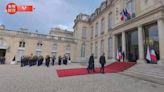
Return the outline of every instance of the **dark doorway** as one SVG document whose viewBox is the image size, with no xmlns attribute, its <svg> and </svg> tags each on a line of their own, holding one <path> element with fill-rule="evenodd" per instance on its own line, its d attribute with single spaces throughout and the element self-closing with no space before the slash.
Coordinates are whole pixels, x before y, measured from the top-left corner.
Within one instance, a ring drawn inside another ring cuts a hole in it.
<svg viewBox="0 0 164 92">
<path fill-rule="evenodd" d="M 136 30 L 132 31 L 130 31 L 126 33 L 126 50 L 127 54 L 126 52 L 127 59 L 131 62 L 136 62 L 137 61 L 139 56 L 138 43 L 138 31 Z"/>
<path fill-rule="evenodd" d="M 0 57 L 5 57 L 6 53 L 6 49 L 0 49 Z"/>
</svg>

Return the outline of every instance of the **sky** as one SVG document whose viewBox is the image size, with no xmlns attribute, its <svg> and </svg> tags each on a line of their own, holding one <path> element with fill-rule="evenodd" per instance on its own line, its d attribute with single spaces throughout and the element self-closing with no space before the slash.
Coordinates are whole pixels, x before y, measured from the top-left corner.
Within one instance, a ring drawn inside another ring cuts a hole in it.
<svg viewBox="0 0 164 92">
<path fill-rule="evenodd" d="M 31 32 L 35 32 L 37 29 L 39 33 L 44 34 L 48 34 L 49 30 L 52 28 L 56 27 L 60 27 L 63 29 L 67 29 L 71 31 L 73 31 L 74 20 L 79 13 L 83 13 L 90 14 L 94 12 L 96 8 L 100 6 L 100 5 L 103 0 L 0 0 L 0 24 L 4 24 L 6 28 L 6 29 L 17 30 L 19 31 L 21 27 L 22 28 L 28 29 L 27 31 Z M 13 2 L 17 5 L 34 5 L 32 6 L 36 9 L 32 12 L 18 12 L 15 14 L 10 14 L 6 13 L 5 9 L 7 4 L 11 2 Z"/>
</svg>

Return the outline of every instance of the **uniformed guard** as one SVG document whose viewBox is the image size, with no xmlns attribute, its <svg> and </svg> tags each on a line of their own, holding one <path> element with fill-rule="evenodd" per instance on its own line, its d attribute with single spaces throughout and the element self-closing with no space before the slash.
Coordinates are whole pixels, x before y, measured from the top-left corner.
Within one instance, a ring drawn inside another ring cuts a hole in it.
<svg viewBox="0 0 164 92">
<path fill-rule="evenodd" d="M 61 65 L 62 61 L 62 59 L 60 55 L 58 58 L 58 65 Z"/>
<path fill-rule="evenodd" d="M 56 58 L 54 55 L 52 58 L 52 65 L 54 66 Z"/>
<path fill-rule="evenodd" d="M 63 64 L 66 65 L 67 65 L 67 61 L 68 63 L 67 58 L 67 57 L 68 56 L 64 55 L 63 60 Z"/>
<path fill-rule="evenodd" d="M 50 60 L 50 56 L 48 54 L 46 57 L 46 63 L 45 63 L 48 68 L 49 66 Z"/>
</svg>

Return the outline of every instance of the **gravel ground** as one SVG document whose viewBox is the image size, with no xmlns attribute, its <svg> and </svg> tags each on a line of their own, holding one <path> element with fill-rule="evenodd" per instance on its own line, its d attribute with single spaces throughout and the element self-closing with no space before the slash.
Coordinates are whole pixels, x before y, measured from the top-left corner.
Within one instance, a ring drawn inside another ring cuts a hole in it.
<svg viewBox="0 0 164 92">
<path fill-rule="evenodd" d="M 66 68 L 85 67 L 77 64 L 70 64 L 72 65 L 64 66 L 52 66 L 48 68 L 44 66 L 38 67 L 37 66 L 31 67 L 24 67 L 22 68 L 17 65 L 0 65 L 0 92 L 164 92 L 164 85 L 155 84 L 153 83 L 138 79 L 118 74 L 104 74 L 87 75 L 77 76 L 58 78 L 58 77 L 56 73 L 56 69 Z"/>
</svg>

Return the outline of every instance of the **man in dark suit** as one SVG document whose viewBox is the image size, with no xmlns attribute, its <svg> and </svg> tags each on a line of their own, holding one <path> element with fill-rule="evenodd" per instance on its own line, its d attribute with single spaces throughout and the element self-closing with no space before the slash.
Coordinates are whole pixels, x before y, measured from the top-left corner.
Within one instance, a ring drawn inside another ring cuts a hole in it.
<svg viewBox="0 0 164 92">
<path fill-rule="evenodd" d="M 52 64 L 54 67 L 56 57 L 54 55 L 52 58 Z"/>
<path fill-rule="evenodd" d="M 58 58 L 58 65 L 61 65 L 62 61 L 62 59 L 60 55 Z"/>
<path fill-rule="evenodd" d="M 92 72 L 95 72 L 94 61 L 94 54 L 91 54 L 90 58 L 89 59 L 88 66 L 87 70 L 89 74 L 91 69 L 92 70 L 94 71 Z"/>
<path fill-rule="evenodd" d="M 106 63 L 105 54 L 104 52 L 100 57 L 99 61 L 101 65 L 100 72 L 103 73 L 104 73 L 104 67 Z"/>
<path fill-rule="evenodd" d="M 47 54 L 45 61 L 46 59 L 46 63 L 45 63 L 48 68 L 49 66 L 50 60 L 50 56 L 48 55 Z"/>
</svg>

